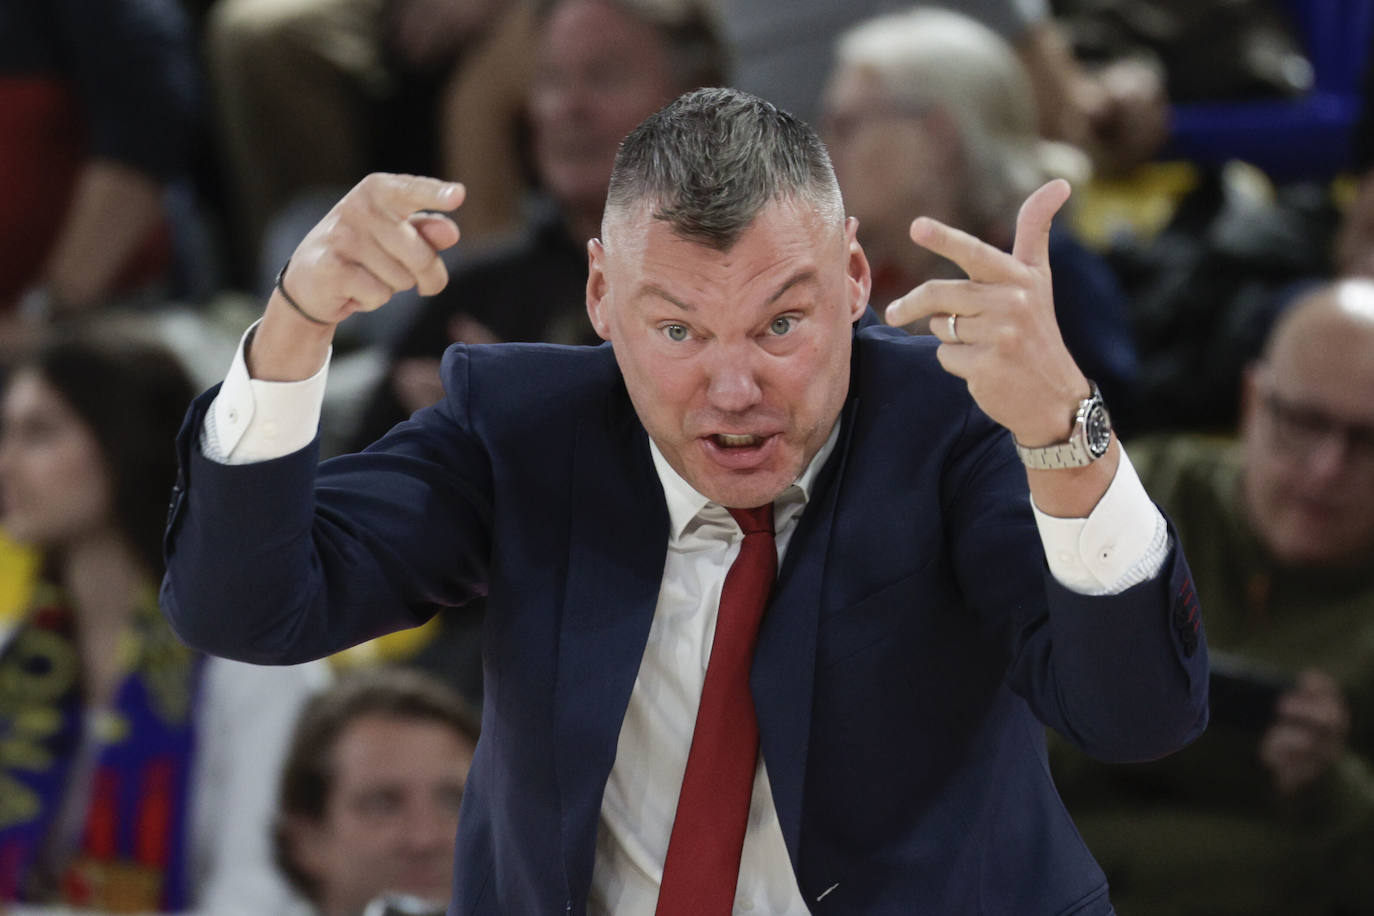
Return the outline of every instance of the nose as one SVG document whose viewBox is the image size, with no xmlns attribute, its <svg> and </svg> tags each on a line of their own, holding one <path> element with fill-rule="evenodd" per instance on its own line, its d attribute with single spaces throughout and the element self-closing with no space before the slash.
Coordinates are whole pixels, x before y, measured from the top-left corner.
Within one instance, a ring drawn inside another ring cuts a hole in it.
<svg viewBox="0 0 1374 916">
<path fill-rule="evenodd" d="M 546 76 L 536 98 L 535 110 L 540 116 L 539 120 L 546 125 L 567 126 L 588 116 L 591 109 L 590 103 L 591 95 L 586 80 L 572 74 L 559 73 Z"/>
<path fill-rule="evenodd" d="M 432 804 L 417 804 L 410 811 L 405 835 L 409 848 L 414 851 L 430 851 L 452 846 L 456 839 L 457 821 L 456 816 Z"/>
<path fill-rule="evenodd" d="M 711 407 L 719 411 L 729 413 L 741 413 L 757 405 L 762 398 L 762 388 L 759 382 L 756 362 L 757 358 L 747 346 L 734 346 L 718 345 L 712 356 L 709 367 L 708 400 Z"/>
</svg>

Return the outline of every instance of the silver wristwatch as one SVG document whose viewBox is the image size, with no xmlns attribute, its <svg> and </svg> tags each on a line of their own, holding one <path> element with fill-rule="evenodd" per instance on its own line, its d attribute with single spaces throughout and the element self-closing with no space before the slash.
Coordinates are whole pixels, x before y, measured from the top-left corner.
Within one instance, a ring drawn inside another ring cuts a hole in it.
<svg viewBox="0 0 1374 916">
<path fill-rule="evenodd" d="M 1111 443 L 1112 429 L 1110 418 L 1097 385 L 1090 381 L 1091 393 L 1078 404 L 1068 441 L 1041 447 L 1029 448 L 1016 443 L 1017 452 L 1025 466 L 1031 469 L 1046 470 L 1081 467 L 1086 466 L 1105 455 Z"/>
</svg>

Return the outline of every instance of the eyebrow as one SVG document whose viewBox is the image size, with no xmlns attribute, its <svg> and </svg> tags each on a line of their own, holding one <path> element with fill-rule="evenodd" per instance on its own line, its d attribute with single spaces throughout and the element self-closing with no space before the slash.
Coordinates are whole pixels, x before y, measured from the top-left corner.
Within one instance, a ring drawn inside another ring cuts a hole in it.
<svg viewBox="0 0 1374 916">
<path fill-rule="evenodd" d="M 800 271 L 785 281 L 767 300 L 768 305 L 774 303 L 794 287 L 803 283 L 816 282 L 816 271 L 808 268 Z M 637 294 L 636 299 L 648 295 L 659 297 L 687 312 L 696 311 L 694 306 L 679 299 L 656 284 L 646 283 L 641 286 Z"/>
<path fill-rule="evenodd" d="M 774 303 L 792 288 L 803 283 L 812 282 L 816 282 L 816 272 L 812 269 L 803 269 L 784 282 L 773 294 L 768 300 L 769 305 Z"/>
<path fill-rule="evenodd" d="M 695 307 L 677 298 L 656 284 L 650 283 L 646 283 L 641 286 L 635 298 L 641 298 L 648 295 L 656 296 L 667 301 L 685 311 L 694 311 Z"/>
</svg>

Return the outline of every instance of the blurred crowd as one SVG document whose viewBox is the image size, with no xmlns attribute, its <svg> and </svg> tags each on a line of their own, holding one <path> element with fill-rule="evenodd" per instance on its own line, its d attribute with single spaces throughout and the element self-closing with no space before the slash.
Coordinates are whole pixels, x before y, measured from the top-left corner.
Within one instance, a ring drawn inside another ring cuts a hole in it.
<svg viewBox="0 0 1374 916">
<path fill-rule="evenodd" d="M 1213 722 L 1196 744 L 1156 764 L 1111 767 L 1052 740 L 1049 759 L 1069 812 L 1106 871 L 1121 914 L 1356 914 L 1374 906 L 1374 458 L 1374 77 L 1361 80 L 1374 34 L 1374 2 L 1300 0 L 943 0 L 939 5 L 829 0 L 0 0 L 0 913 L 440 914 L 448 895 L 464 780 L 480 735 L 482 607 L 447 610 L 422 626 L 304 666 L 265 668 L 199 656 L 179 644 L 157 609 L 167 498 L 178 472 L 173 440 L 192 395 L 218 381 L 294 246 L 347 189 L 373 170 L 430 174 L 467 184 L 447 288 L 431 297 L 410 290 L 339 328 L 319 438 L 323 456 L 360 448 L 441 395 L 438 361 L 452 342 L 599 343 L 585 314 L 586 241 L 596 235 L 617 143 L 639 121 L 690 88 L 728 83 L 757 93 L 818 126 L 873 270 L 873 308 L 957 269 L 909 240 L 910 220 L 925 214 L 1009 249 L 1019 204 L 1048 178 L 1067 177 L 1076 192 L 1049 240 L 1057 316 L 1069 351 L 1102 391 L 1133 462 L 1188 553 L 1213 655 Z M 1216 123 L 1220 156 L 1189 155 L 1179 124 L 1190 106 Z M 1315 95 L 1325 94 L 1310 136 L 1337 137 L 1295 171 L 1292 153 Z M 1287 125 L 1271 162 L 1251 140 L 1266 116 Z M 1323 39 L 1343 32 L 1358 60 L 1332 60 Z"/>
</svg>

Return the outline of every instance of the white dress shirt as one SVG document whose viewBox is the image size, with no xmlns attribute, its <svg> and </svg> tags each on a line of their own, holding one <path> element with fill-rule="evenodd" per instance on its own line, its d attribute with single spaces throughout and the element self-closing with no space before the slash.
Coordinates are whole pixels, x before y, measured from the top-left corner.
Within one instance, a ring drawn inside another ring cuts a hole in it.
<svg viewBox="0 0 1374 916">
<path fill-rule="evenodd" d="M 620 732 L 616 757 L 602 801 L 589 912 L 632 916 L 653 913 L 712 642 L 721 588 L 744 535 L 726 510 L 696 491 L 670 467 L 651 441 L 654 464 L 664 490 L 670 521 L 665 570 L 643 658 Z M 1123 449 L 1120 464 L 1108 491 L 1085 520 L 1048 517 L 1032 505 L 1051 573 L 1067 588 L 1085 594 L 1116 594 L 1159 573 L 1169 549 L 1165 521 L 1145 492 Z M 324 392 L 326 368 L 302 382 L 276 383 L 249 379 L 241 345 L 223 386 L 206 417 L 200 444 L 206 457 L 224 463 L 245 463 L 283 456 L 306 445 L 313 439 Z M 793 875 L 761 756 L 756 774 L 734 908 L 735 914 L 762 913 L 804 916 L 808 911 Z M 838 424 L 802 476 L 775 501 L 775 537 L 780 563 L 809 497 L 812 483 L 837 442 Z"/>
</svg>

